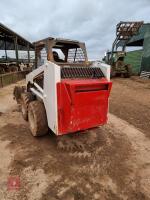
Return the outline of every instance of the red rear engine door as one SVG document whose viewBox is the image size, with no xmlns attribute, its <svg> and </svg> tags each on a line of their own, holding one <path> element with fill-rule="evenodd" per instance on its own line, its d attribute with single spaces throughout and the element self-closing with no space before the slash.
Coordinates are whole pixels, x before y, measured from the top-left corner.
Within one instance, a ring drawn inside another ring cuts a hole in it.
<svg viewBox="0 0 150 200">
<path fill-rule="evenodd" d="M 87 129 L 94 127 L 105 124 L 107 122 L 108 104 L 108 98 L 109 96 L 112 83 L 107 81 L 105 78 L 101 78 L 103 79 L 81 79 L 76 80 L 78 79 L 71 80 L 65 79 L 61 82 L 57 84 L 58 114 L 58 134 L 60 135 Z"/>
</svg>

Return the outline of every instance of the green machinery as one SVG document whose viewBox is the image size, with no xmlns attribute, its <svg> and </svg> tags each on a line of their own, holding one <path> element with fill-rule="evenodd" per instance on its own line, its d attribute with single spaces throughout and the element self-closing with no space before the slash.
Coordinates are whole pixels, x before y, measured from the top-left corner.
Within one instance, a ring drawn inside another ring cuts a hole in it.
<svg viewBox="0 0 150 200">
<path fill-rule="evenodd" d="M 137 34 L 139 29 L 143 24 L 143 21 L 139 22 L 121 22 L 117 24 L 116 29 L 116 37 L 114 41 L 112 46 L 112 50 L 107 52 L 104 58 L 104 60 L 106 63 L 111 65 L 111 75 L 112 77 L 116 76 L 129 77 L 132 75 L 132 66 L 129 64 L 125 64 L 124 59 L 126 55 L 125 49 L 128 42 L 132 36 Z M 117 51 L 118 47 L 122 47 L 121 51 Z"/>
</svg>

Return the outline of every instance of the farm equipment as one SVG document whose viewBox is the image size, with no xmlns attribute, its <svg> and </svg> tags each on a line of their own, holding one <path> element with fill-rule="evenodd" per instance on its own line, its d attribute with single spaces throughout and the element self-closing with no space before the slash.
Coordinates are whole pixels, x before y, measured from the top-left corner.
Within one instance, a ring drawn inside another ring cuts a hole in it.
<svg viewBox="0 0 150 200">
<path fill-rule="evenodd" d="M 85 44 L 77 41 L 61 39 L 55 39 L 50 37 L 34 43 L 35 47 L 35 56 L 36 58 L 35 67 L 31 73 L 26 76 L 26 90 L 23 86 L 22 88 L 15 87 L 14 92 L 14 96 L 21 105 L 22 114 L 24 119 L 29 121 L 30 129 L 33 136 L 40 136 L 46 134 L 50 128 L 56 135 L 61 135 L 75 132 L 88 129 L 102 125 L 103 125 L 107 122 L 108 104 L 109 96 L 112 84 L 110 81 L 110 66 L 102 63 L 95 63 L 94 65 L 88 61 Z"/>
<path fill-rule="evenodd" d="M 127 78 L 131 76 L 132 74 L 132 66 L 130 64 L 126 64 L 124 61 L 126 54 L 126 52 L 122 51 L 115 51 L 114 50 L 113 55 L 112 54 L 111 52 L 107 52 L 107 55 L 105 59 L 106 63 L 110 63 L 111 65 L 111 77 L 121 76 L 125 78 Z M 110 61 L 110 58 L 111 54 L 112 56 L 111 61 L 112 62 L 108 62 Z"/>
<path fill-rule="evenodd" d="M 142 20 L 141 22 L 121 22 L 117 24 L 116 29 L 116 37 L 113 43 L 111 52 L 106 52 L 106 55 L 104 59 L 105 63 L 110 64 L 111 66 L 111 77 L 117 76 L 119 75 L 123 77 L 130 77 L 132 74 L 132 67 L 130 64 L 126 64 L 124 63 L 124 59 L 126 55 L 125 49 L 126 47 L 126 45 L 132 36 L 138 33 L 139 28 L 143 25 L 143 24 Z M 119 47 L 123 47 L 121 51 L 117 51 L 118 46 Z"/>
</svg>

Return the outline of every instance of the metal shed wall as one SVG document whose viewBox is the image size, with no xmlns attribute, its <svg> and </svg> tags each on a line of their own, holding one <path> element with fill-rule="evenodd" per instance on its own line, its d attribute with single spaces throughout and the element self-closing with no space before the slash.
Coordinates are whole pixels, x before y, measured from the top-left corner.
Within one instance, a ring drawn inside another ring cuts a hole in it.
<svg viewBox="0 0 150 200">
<path fill-rule="evenodd" d="M 125 63 L 127 64 L 131 64 L 132 66 L 132 68 L 133 74 L 138 75 L 140 73 L 141 67 L 142 58 L 143 50 L 135 50 L 137 51 L 133 51 L 127 52 L 125 59 Z"/>
<path fill-rule="evenodd" d="M 150 25 L 148 30 L 147 28 L 147 32 L 145 33 L 143 47 L 143 53 L 141 65 L 141 71 L 143 71 L 150 72 Z"/>
<path fill-rule="evenodd" d="M 143 49 L 141 62 L 140 69 L 138 64 L 137 66 L 137 70 L 139 68 L 140 73 L 142 71 L 150 72 L 150 23 L 146 23 L 148 24 L 143 24 L 143 25 L 140 29 L 137 35 L 133 36 L 128 43 L 127 46 L 143 46 Z M 133 60 L 137 59 L 136 63 L 141 58 L 137 57 L 133 57 Z M 132 63 L 133 62 L 135 61 L 132 61 L 132 59 L 130 59 Z"/>
</svg>

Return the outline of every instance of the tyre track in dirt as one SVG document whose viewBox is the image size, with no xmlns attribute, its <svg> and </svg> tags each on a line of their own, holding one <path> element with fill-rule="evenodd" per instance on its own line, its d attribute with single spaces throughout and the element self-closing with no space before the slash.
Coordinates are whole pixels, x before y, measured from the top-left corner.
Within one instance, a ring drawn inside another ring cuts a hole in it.
<svg viewBox="0 0 150 200">
<path fill-rule="evenodd" d="M 103 195 L 103 199 L 123 199 L 127 196 L 133 199 L 140 199 L 142 195 L 148 199 L 146 195 L 142 193 L 141 187 L 137 190 L 135 186 L 140 184 L 141 178 L 137 179 L 134 170 L 138 168 L 136 159 L 138 160 L 142 158 L 144 161 L 139 161 L 138 165 L 145 161 L 142 154 L 146 155 L 145 152 L 140 155 L 140 158 L 136 158 L 137 154 L 137 148 L 141 153 L 141 146 L 139 150 L 137 143 L 133 149 L 133 146 L 126 134 L 122 133 L 122 126 L 117 131 L 115 126 L 118 126 L 118 117 L 117 119 L 111 116 L 110 124 L 104 127 L 102 127 L 86 133 L 79 134 L 79 133 L 70 135 L 60 138 L 50 135 L 37 139 L 32 137 L 27 124 L 23 122 L 21 118 L 21 113 L 17 112 L 15 114 L 16 118 L 15 122 L 8 124 L 1 129 L 1 134 L 0 138 L 2 141 L 6 141 L 11 138 L 11 143 L 7 146 L 15 153 L 13 161 L 11 162 L 10 171 L 10 175 L 19 175 L 22 182 L 22 187 L 14 196 L 8 195 L 8 199 L 49 199 L 50 195 L 54 199 L 99 199 L 99 197 Z M 59 147 L 60 141 L 63 141 L 64 145 L 69 141 L 71 144 L 75 144 L 75 148 L 68 149 L 68 146 L 63 149 Z M 89 142 L 89 138 L 93 136 L 91 135 L 95 133 L 95 138 L 93 142 Z M 21 124 L 16 124 L 20 119 L 23 123 Z M 125 129 L 130 125 L 126 124 L 123 129 Z M 136 174 L 141 173 L 136 170 Z M 36 196 L 34 191 L 41 191 L 36 193 Z M 14 111 L 12 115 L 14 119 Z M 11 113 L 9 113 L 10 119 L 11 117 Z"/>
</svg>

